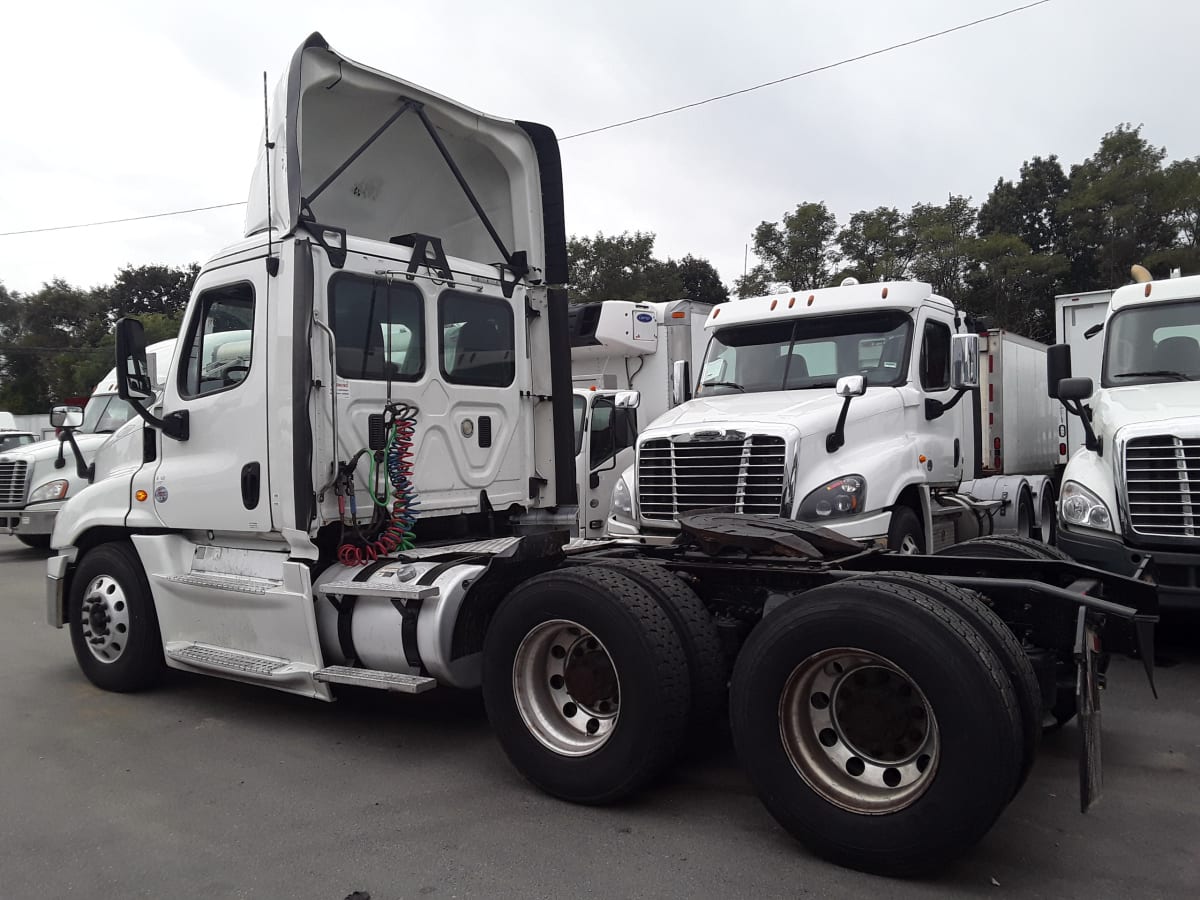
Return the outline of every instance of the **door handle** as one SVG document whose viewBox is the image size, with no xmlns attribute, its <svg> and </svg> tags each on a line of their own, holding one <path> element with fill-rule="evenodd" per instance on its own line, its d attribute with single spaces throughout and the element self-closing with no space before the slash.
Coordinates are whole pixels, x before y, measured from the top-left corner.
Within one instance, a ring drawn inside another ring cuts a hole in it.
<svg viewBox="0 0 1200 900">
<path fill-rule="evenodd" d="M 260 494 L 260 464 L 256 461 L 243 466 L 241 472 L 241 489 L 243 505 L 248 510 L 253 510 L 258 506 Z"/>
</svg>

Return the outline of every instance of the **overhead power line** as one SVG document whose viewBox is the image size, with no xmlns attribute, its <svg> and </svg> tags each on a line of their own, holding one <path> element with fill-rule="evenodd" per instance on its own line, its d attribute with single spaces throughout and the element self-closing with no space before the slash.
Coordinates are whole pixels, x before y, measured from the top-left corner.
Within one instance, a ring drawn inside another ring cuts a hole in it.
<svg viewBox="0 0 1200 900">
<path fill-rule="evenodd" d="M 685 104 L 563 136 L 560 142 L 603 132 L 673 114 L 837 68 L 941 37 L 1022 12 L 1049 3 L 1053 0 L 1035 0 L 1029 3 L 945 29 L 783 77 Z M 245 205 L 245 200 L 201 207 L 100 221 L 0 232 L 0 237 L 24 235 L 101 226 L 175 216 Z"/>
<path fill-rule="evenodd" d="M 613 129 L 694 108 L 840 67 L 928 41 L 1024 11 L 1051 2 L 1051 0 L 1036 0 L 1027 4 L 936 32 L 793 74 L 704 99 L 561 137 L 560 142 Z"/>
</svg>

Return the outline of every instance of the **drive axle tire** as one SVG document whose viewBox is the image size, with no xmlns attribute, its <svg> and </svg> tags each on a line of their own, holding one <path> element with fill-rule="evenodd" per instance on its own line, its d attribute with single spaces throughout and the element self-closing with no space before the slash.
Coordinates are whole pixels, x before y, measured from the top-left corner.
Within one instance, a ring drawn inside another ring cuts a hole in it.
<svg viewBox="0 0 1200 900">
<path fill-rule="evenodd" d="M 1035 760 L 1042 732 L 1043 711 L 1040 685 L 1031 661 L 1013 632 L 995 613 L 984 594 L 960 587 L 945 580 L 923 574 L 902 572 L 878 572 L 863 578 L 911 587 L 942 603 L 959 615 L 982 637 L 1000 661 L 1014 689 L 1019 708 L 1022 731 L 1022 755 L 1013 797 L 1022 789 Z"/>
<path fill-rule="evenodd" d="M 1010 799 L 1021 758 L 1019 710 L 1011 683 L 986 641 L 957 613 L 919 591 L 900 585 L 866 579 L 814 588 L 766 616 L 751 632 L 734 668 L 730 701 L 734 744 L 755 790 L 776 819 L 793 835 L 818 854 L 838 864 L 879 874 L 914 875 L 942 866 L 975 844 L 989 829 Z"/>
<path fill-rule="evenodd" d="M 99 687 L 115 692 L 133 692 L 152 687 L 161 677 L 164 667 L 160 632 L 152 597 L 141 562 L 132 546 L 122 541 L 100 545 L 86 553 L 73 576 L 68 604 L 67 621 L 75 656 L 86 677 Z"/>
<path fill-rule="evenodd" d="M 596 566 L 613 570 L 638 583 L 655 599 L 671 621 L 681 642 L 687 664 L 691 690 L 691 702 L 686 741 L 688 748 L 706 744 L 712 739 L 714 727 L 726 711 L 728 692 L 728 671 L 720 638 L 714 620 L 696 593 L 678 576 L 648 560 L 626 559 L 597 561 Z"/>
<path fill-rule="evenodd" d="M 585 566 L 544 573 L 518 585 L 500 605 L 486 633 L 483 658 L 483 696 L 489 720 L 510 761 L 528 780 L 550 794 L 578 803 L 605 804 L 629 795 L 658 775 L 679 752 L 691 703 L 686 655 L 670 618 L 637 582 L 605 567 Z"/>
<path fill-rule="evenodd" d="M 50 548 L 50 544 L 51 536 L 47 534 L 42 535 L 24 534 L 15 535 L 20 542 L 31 548 L 42 550 L 46 550 Z"/>
</svg>

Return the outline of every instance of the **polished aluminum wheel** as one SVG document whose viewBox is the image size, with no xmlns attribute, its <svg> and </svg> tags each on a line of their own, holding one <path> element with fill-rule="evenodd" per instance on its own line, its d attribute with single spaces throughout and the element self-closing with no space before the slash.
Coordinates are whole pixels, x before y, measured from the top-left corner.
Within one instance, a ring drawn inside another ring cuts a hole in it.
<svg viewBox="0 0 1200 900">
<path fill-rule="evenodd" d="M 920 548 L 915 537 L 910 534 L 905 534 L 901 541 L 898 552 L 907 555 L 915 555 L 921 553 Z"/>
<path fill-rule="evenodd" d="M 617 672 L 608 651 L 592 633 L 577 623 L 566 620 L 551 620 L 536 626 L 523 639 L 515 655 L 513 666 L 513 692 L 520 715 L 532 735 L 548 749 L 565 756 L 583 756 L 596 751 L 608 740 L 616 726 L 619 712 L 620 688 Z"/>
<path fill-rule="evenodd" d="M 781 738 L 792 764 L 806 783 L 826 800 L 849 811 L 864 814 L 887 814 L 911 805 L 930 786 L 937 769 L 940 742 L 936 720 L 924 694 L 903 670 L 878 654 L 855 648 L 833 648 L 810 656 L 793 670 L 780 697 L 779 714 Z"/>
<path fill-rule="evenodd" d="M 92 579 L 83 595 L 81 607 L 82 634 L 92 655 L 102 663 L 112 663 L 117 661 L 125 650 L 129 629 L 129 613 L 127 599 L 121 586 L 112 576 L 100 575 Z"/>
</svg>

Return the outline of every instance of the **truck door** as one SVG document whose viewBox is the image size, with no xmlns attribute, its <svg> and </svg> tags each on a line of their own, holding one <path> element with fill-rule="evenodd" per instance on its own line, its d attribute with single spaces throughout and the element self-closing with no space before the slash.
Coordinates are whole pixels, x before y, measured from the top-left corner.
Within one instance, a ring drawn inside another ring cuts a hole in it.
<svg viewBox="0 0 1200 900">
<path fill-rule="evenodd" d="M 157 517 L 169 528 L 221 531 L 266 531 L 272 528 L 266 483 L 268 413 L 267 380 L 266 275 L 261 258 L 203 272 L 197 282 L 173 371 L 167 373 L 164 387 L 163 414 L 188 413 L 189 438 L 183 442 L 160 436 L 160 454 L 154 475 L 153 502 Z"/>
<path fill-rule="evenodd" d="M 922 414 L 924 424 L 918 444 L 918 453 L 926 457 L 923 467 L 929 484 L 957 484 L 961 479 L 963 460 L 969 449 L 966 445 L 966 432 L 963 427 L 963 410 L 970 410 L 970 400 L 966 398 L 938 418 L 928 419 Z M 955 394 L 950 388 L 950 349 L 952 332 L 949 324 L 941 319 L 926 313 L 921 322 L 918 337 L 920 342 L 917 356 L 919 384 L 926 399 L 933 399 L 948 404 Z"/>
<path fill-rule="evenodd" d="M 576 394 L 576 414 L 585 416 L 576 429 L 582 440 L 578 441 L 577 470 L 580 474 L 579 497 L 580 537 L 601 538 L 609 510 L 611 495 L 617 479 L 633 463 L 637 432 L 636 408 L 616 408 L 611 395 L 593 394 L 589 404 L 580 409 Z"/>
</svg>

